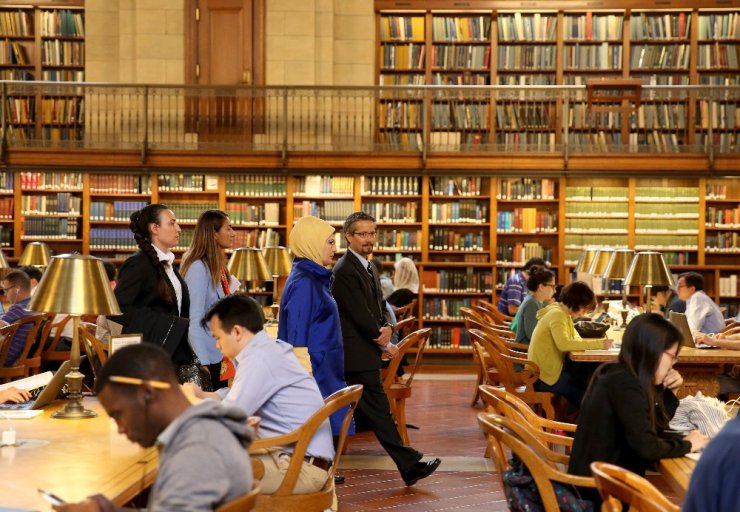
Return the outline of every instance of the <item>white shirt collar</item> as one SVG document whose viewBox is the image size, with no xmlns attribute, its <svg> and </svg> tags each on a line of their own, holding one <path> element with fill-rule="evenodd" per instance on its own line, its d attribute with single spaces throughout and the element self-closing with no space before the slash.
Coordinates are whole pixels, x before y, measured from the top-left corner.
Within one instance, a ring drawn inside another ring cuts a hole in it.
<svg viewBox="0 0 740 512">
<path fill-rule="evenodd" d="M 175 257 L 174 253 L 170 251 L 166 253 L 165 253 L 159 249 L 156 245 L 152 244 L 157 254 L 160 261 L 164 261 L 166 262 L 171 266 L 175 258 Z"/>
</svg>

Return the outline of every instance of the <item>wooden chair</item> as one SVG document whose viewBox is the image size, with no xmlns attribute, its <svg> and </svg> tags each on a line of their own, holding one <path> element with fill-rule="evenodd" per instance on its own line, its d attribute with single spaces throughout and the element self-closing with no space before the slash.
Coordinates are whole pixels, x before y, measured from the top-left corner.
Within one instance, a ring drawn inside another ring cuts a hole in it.
<svg viewBox="0 0 740 512">
<path fill-rule="evenodd" d="M 409 334 L 413 329 L 416 323 L 416 317 L 412 315 L 411 316 L 407 316 L 403 319 L 397 322 L 393 327 L 393 331 L 398 333 L 402 338 Z"/>
<path fill-rule="evenodd" d="M 598 490 L 603 499 L 602 512 L 623 512 L 623 503 L 629 506 L 629 511 L 644 512 L 677 512 L 681 509 L 672 503 L 656 488 L 646 479 L 621 467 L 603 462 L 593 462 L 590 466 Z"/>
<path fill-rule="evenodd" d="M 484 433 L 497 441 L 502 448 L 507 448 L 522 461 L 531 474 L 540 495 L 545 510 L 552 511 L 558 511 L 559 507 L 553 486 L 553 482 L 582 487 L 595 488 L 596 484 L 593 478 L 571 475 L 554 467 L 547 459 L 547 449 L 526 429 L 525 425 L 493 413 L 480 413 L 478 417 L 478 422 Z M 508 463 L 500 460 L 496 463 L 504 465 L 499 470 L 499 475 L 503 478 L 503 472 L 508 469 Z"/>
<path fill-rule="evenodd" d="M 409 444 L 406 422 L 406 400 L 411 397 L 412 383 L 421 361 L 425 347 L 431 333 L 431 327 L 415 331 L 404 338 L 398 345 L 398 355 L 392 359 L 386 371 L 383 385 L 389 401 L 392 413 L 396 421 L 399 433 L 405 444 Z M 412 366 L 401 379 L 397 379 L 397 371 L 403 357 L 414 347 L 416 351 L 415 358 Z"/>
<path fill-rule="evenodd" d="M 555 405 L 556 395 L 548 392 L 542 392 L 534 390 L 534 384 L 539 378 L 539 367 L 533 362 L 510 350 L 482 330 L 472 329 L 468 332 L 472 341 L 478 341 L 491 356 L 500 377 L 500 381 L 507 391 L 517 396 L 527 403 L 541 408 L 548 419 L 555 420 Z M 521 371 L 517 371 L 517 365 L 522 367 Z"/>
<path fill-rule="evenodd" d="M 94 379 L 97 379 L 97 375 L 101 367 L 107 362 L 108 356 L 108 347 L 101 341 L 97 339 L 95 335 L 97 327 L 96 323 L 83 322 L 79 322 L 79 331 L 80 349 L 85 351 L 91 366 Z"/>
<path fill-rule="evenodd" d="M 52 314 L 52 321 L 46 323 L 42 332 L 41 338 L 43 345 L 41 357 L 43 363 L 52 361 L 60 363 L 70 359 L 70 350 L 60 350 L 59 345 L 64 330 L 68 322 L 72 321 L 72 316 L 66 315 L 58 322 L 53 322 L 54 314 Z M 54 336 L 50 335 L 52 330 L 54 330 Z"/>
<path fill-rule="evenodd" d="M 482 385 L 480 391 L 484 403 L 490 411 L 525 424 L 533 430 L 540 439 L 544 443 L 552 450 L 569 455 L 574 438 L 564 434 L 565 432 L 576 433 L 576 424 L 550 420 L 539 415 L 517 396 L 499 387 Z M 562 463 L 567 464 L 567 459 L 563 459 Z"/>
<path fill-rule="evenodd" d="M 294 446 L 289 467 L 279 488 L 271 495 L 259 494 L 254 510 L 259 511 L 290 510 L 298 510 L 302 512 L 321 512 L 332 506 L 334 489 L 334 476 L 347 436 L 347 432 L 355 409 L 362 393 L 363 385 L 353 385 L 339 390 L 325 399 L 325 405 L 311 416 L 302 426 L 290 433 L 274 437 L 258 439 L 250 445 L 250 454 L 262 449 Z M 327 482 L 319 492 L 306 494 L 292 494 L 309 444 L 319 426 L 335 412 L 348 406 L 343 422 L 333 463 L 328 472 Z"/>
<path fill-rule="evenodd" d="M 417 299 L 413 299 L 411 302 L 404 306 L 397 308 L 393 308 L 396 319 L 399 322 L 410 316 L 414 315 L 416 311 Z"/>
<path fill-rule="evenodd" d="M 48 318 L 48 314 L 38 313 L 22 318 L 15 322 L 0 329 L 0 338 L 2 342 L 0 353 L 0 382 L 7 382 L 16 378 L 27 377 L 38 372 L 40 368 L 40 343 L 38 343 L 38 335 L 44 321 Z M 7 367 L 3 365 L 7 359 L 12 341 L 18 330 L 30 323 L 31 327 L 26 336 L 24 345 L 21 354 L 12 366 Z"/>
<path fill-rule="evenodd" d="M 478 305 L 486 310 L 496 321 L 495 323 L 501 325 L 509 325 L 513 319 L 513 316 L 501 313 L 498 309 L 497 306 L 490 302 L 485 300 L 479 300 Z"/>
<path fill-rule="evenodd" d="M 259 481 L 255 480 L 252 490 L 246 494 L 227 503 L 216 509 L 216 512 L 248 512 L 254 509 L 256 503 L 261 489 L 259 485 Z"/>
</svg>

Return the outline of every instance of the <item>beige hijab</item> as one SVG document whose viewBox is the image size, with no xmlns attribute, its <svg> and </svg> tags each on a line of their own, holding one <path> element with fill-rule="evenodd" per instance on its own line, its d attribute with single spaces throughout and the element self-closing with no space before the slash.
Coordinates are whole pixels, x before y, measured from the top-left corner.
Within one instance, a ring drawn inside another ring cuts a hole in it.
<svg viewBox="0 0 740 512">
<path fill-rule="evenodd" d="M 394 264 L 395 270 L 393 281 L 395 289 L 408 289 L 414 293 L 418 293 L 419 285 L 419 275 L 415 263 L 409 257 L 403 257 Z"/>
<path fill-rule="evenodd" d="M 295 256 L 309 259 L 324 267 L 322 255 L 323 249 L 328 238 L 335 233 L 335 227 L 325 221 L 313 216 L 308 216 L 298 220 L 291 231 L 289 238 L 289 242 L 290 248 Z"/>
</svg>

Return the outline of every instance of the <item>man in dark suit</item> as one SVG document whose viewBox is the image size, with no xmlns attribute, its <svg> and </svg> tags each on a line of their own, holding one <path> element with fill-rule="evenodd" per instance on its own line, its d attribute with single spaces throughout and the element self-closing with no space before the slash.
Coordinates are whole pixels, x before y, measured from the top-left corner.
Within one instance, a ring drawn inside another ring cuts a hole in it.
<svg viewBox="0 0 740 512">
<path fill-rule="evenodd" d="M 335 265 L 332 292 L 339 309 L 344 346 L 345 377 L 348 385 L 361 384 L 365 387 L 355 415 L 368 423 L 383 447 L 397 466 L 406 485 L 410 486 L 434 472 L 442 461 L 438 458 L 425 462 L 421 462 L 422 454 L 410 447 L 404 445 L 396 427 L 382 383 L 380 373 L 382 351 L 389 351 L 392 355 L 396 349 L 390 342 L 392 327 L 385 320 L 386 303 L 383 297 L 377 272 L 367 258 L 373 251 L 376 233 L 375 219 L 363 212 L 356 212 L 349 216 L 344 223 L 343 231 L 349 247 L 345 254 Z"/>
</svg>

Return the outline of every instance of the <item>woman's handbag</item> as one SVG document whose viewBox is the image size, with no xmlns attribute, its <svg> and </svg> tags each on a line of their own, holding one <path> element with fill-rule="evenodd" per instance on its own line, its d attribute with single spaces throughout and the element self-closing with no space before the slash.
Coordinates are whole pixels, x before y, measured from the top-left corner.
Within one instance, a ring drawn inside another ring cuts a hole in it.
<svg viewBox="0 0 740 512">
<path fill-rule="evenodd" d="M 177 371 L 178 380 L 181 384 L 186 383 L 191 383 L 196 385 L 204 391 L 213 391 L 211 377 L 209 371 L 201 364 L 197 356 L 193 355 L 194 359 L 191 363 L 185 364 L 178 366 Z"/>
</svg>

